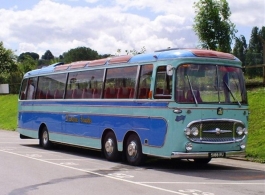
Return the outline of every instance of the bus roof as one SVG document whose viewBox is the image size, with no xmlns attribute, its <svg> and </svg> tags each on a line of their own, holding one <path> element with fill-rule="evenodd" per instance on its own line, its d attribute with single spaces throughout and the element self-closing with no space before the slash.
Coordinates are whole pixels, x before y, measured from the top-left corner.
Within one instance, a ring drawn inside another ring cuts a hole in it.
<svg viewBox="0 0 265 195">
<path fill-rule="evenodd" d="M 171 49 L 160 50 L 150 53 L 144 54 L 140 54 L 133 56 L 129 55 L 121 56 L 114 56 L 102 59 L 95 60 L 89 61 L 82 61 L 74 62 L 67 64 L 61 62 L 49 65 L 49 66 L 27 72 L 24 77 L 55 72 L 60 71 L 84 68 L 88 68 L 94 66 L 106 66 L 116 64 L 125 63 L 129 64 L 134 63 L 155 62 L 156 61 L 172 59 L 181 58 L 192 58 L 197 57 L 214 58 L 218 58 L 239 61 L 234 55 L 227 53 L 220 52 L 211 50 L 199 49 L 189 49 L 169 48 Z"/>
</svg>

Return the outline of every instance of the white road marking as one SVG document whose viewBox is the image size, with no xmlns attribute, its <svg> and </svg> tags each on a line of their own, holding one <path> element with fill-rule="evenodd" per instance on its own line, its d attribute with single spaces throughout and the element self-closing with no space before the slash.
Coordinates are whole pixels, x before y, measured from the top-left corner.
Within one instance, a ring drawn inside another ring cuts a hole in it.
<svg viewBox="0 0 265 195">
<path fill-rule="evenodd" d="M 219 182 L 221 183 L 209 182 L 140 182 L 138 183 L 149 184 L 193 184 L 208 185 L 265 185 L 265 182 L 261 183 L 246 183 L 244 182 L 240 183 L 242 182 L 236 183 L 223 183 Z"/>
<path fill-rule="evenodd" d="M 79 171 L 92 174 L 99 176 L 108 178 L 125 182 L 141 186 L 147 187 L 149 188 L 158 190 L 175 194 L 183 195 L 187 195 L 188 194 L 176 191 L 166 189 L 158 187 L 153 186 L 146 184 L 138 182 L 136 182 L 120 178 L 108 175 L 106 175 L 99 173 L 82 169 L 77 168 L 68 166 L 69 165 L 56 164 L 58 163 L 50 162 L 45 160 L 32 157 L 23 155 L 21 154 L 15 153 L 10 151 L 0 150 L 1 151 L 5 153 L 6 153 L 10 154 L 27 158 L 42 162 L 58 166 L 68 168 L 70 169 Z"/>
<path fill-rule="evenodd" d="M 145 182 L 143 181 L 137 182 L 124 179 L 125 178 L 133 178 L 134 176 L 119 173 L 115 174 L 110 174 L 106 175 L 85 169 L 83 169 L 72 167 L 70 165 L 74 166 L 78 164 L 71 162 L 62 163 L 58 163 L 47 161 L 50 160 L 61 160 L 59 161 L 68 160 L 66 161 L 73 160 L 88 160 L 86 159 L 44 159 L 35 158 L 39 156 L 32 154 L 34 155 L 25 154 L 25 155 L 17 153 L 4 149 L 5 150 L 0 149 L 0 152 L 2 152 L 10 154 L 27 158 L 46 163 L 66 168 L 83 172 L 93 174 L 99 176 L 108 178 L 125 182 L 145 187 L 175 194 L 184 195 L 188 195 L 190 194 L 182 190 L 175 191 L 150 185 L 147 184 L 186 184 L 213 185 L 264 185 L 265 183 L 248 183 L 244 182 L 232 183 L 226 183 L 206 182 Z M 214 193 L 209 193 L 212 194 Z"/>
<path fill-rule="evenodd" d="M 112 174 L 109 174 L 107 175 L 112 176 L 120 178 L 133 178 L 134 176 L 121 173 L 116 173 Z"/>
</svg>

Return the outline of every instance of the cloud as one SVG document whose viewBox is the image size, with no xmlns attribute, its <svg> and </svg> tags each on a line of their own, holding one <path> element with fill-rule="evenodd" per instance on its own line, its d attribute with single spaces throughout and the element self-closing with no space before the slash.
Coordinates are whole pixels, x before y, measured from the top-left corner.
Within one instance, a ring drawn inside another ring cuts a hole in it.
<svg viewBox="0 0 265 195">
<path fill-rule="evenodd" d="M 232 22 L 238 25 L 252 27 L 256 26 L 261 27 L 265 25 L 265 1 L 261 0 L 241 0 L 240 3 L 232 0 L 228 0 L 231 12 L 232 12 L 231 19 Z"/>
<path fill-rule="evenodd" d="M 121 0 L 111 1 L 89 0 L 78 1 L 46 0 L 41 0 L 30 9 L 19 10 L 17 9 L 0 9 L 0 41 L 16 50 L 18 55 L 23 52 L 37 52 L 40 56 L 44 54 L 46 50 L 50 50 L 55 56 L 59 56 L 64 52 L 77 47 L 88 47 L 97 51 L 101 54 L 115 54 L 118 48 L 124 51 L 133 49 L 140 50 L 144 45 L 148 52 L 169 47 L 195 47 L 198 42 L 197 38 L 192 29 L 194 15 L 193 0 L 158 0 L 154 2 L 153 0 Z M 263 8 L 265 3 L 259 0 L 243 0 L 239 3 L 231 0 L 228 0 L 232 13 L 231 19 L 237 26 L 244 27 L 244 26 L 251 27 L 264 25 Z"/>
</svg>

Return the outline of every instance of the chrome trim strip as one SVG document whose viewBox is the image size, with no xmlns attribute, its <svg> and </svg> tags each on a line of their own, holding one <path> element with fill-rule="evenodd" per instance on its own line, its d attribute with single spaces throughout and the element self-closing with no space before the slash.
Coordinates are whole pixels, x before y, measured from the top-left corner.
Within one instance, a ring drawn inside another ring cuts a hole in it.
<svg viewBox="0 0 265 195">
<path fill-rule="evenodd" d="M 234 119 L 222 118 L 220 119 L 209 119 L 195 120 L 191 122 L 186 126 L 189 127 L 193 124 L 196 123 L 211 122 L 228 122 L 239 123 L 245 126 L 245 125 L 242 121 Z"/>
<path fill-rule="evenodd" d="M 209 153 L 216 153 L 214 152 L 202 152 L 190 153 L 176 152 L 172 152 L 171 154 L 171 158 L 186 159 L 193 158 L 191 159 L 196 158 L 207 158 L 209 157 Z M 223 153 L 225 153 L 225 157 L 229 157 L 239 155 L 244 153 L 246 151 L 230 151 L 226 152 Z"/>
</svg>

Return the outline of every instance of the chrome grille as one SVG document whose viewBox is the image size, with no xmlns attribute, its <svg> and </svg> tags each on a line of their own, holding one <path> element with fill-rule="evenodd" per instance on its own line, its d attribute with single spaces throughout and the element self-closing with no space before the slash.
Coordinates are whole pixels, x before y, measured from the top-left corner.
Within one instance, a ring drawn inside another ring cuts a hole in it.
<svg viewBox="0 0 265 195">
<path fill-rule="evenodd" d="M 195 121 L 189 124 L 188 125 L 187 127 L 191 129 L 191 128 L 196 127 L 199 129 L 199 134 L 200 135 L 196 136 L 191 135 L 187 136 L 190 141 L 200 143 L 228 143 L 242 141 L 240 140 L 244 139 L 244 135 L 239 136 L 236 132 L 237 127 L 241 126 L 243 128 L 245 127 L 243 123 L 241 121 L 233 120 L 220 120 L 216 119 L 218 120 L 205 120 Z"/>
</svg>

